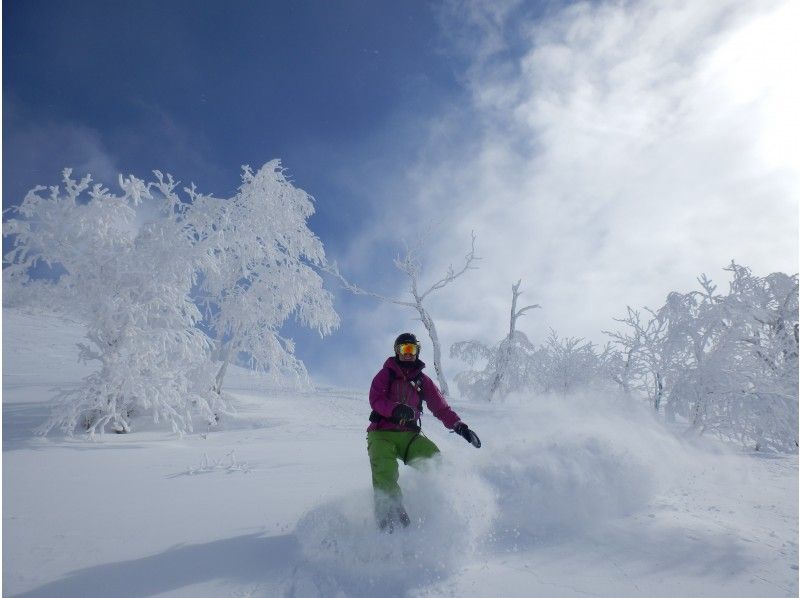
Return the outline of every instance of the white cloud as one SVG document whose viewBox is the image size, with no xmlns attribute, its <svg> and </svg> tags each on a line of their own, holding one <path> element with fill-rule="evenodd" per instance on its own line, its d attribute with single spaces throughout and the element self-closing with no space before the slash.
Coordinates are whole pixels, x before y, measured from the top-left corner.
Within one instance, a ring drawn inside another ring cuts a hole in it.
<svg viewBox="0 0 800 598">
<path fill-rule="evenodd" d="M 503 10 L 500 20 L 468 17 L 472 27 L 479 21 L 492 30 L 478 36 L 467 78 L 473 100 L 473 112 L 449 116 L 413 175 L 418 187 L 419 215 L 450 218 L 430 253 L 433 267 L 459 257 L 470 229 L 476 229 L 483 268 L 461 283 L 460 290 L 436 298 L 434 311 L 449 314 L 439 331 L 450 343 L 468 331 L 485 340 L 499 340 L 506 326 L 511 283 L 521 277 L 529 300 L 544 305 L 522 327 L 539 336 L 548 325 L 564 333 L 598 339 L 627 305 L 658 305 L 670 290 L 688 290 L 702 271 L 724 281 L 723 267 L 733 258 L 760 273 L 797 270 L 797 212 L 800 177 L 796 152 L 797 118 L 791 107 L 799 103 L 791 59 L 797 44 L 790 29 L 798 8 L 790 2 L 762 5 L 761 12 L 737 2 L 692 3 L 614 2 L 574 4 L 543 20 L 527 22 L 516 10 Z M 466 143 L 449 144 L 447 127 L 469 127 L 475 132 Z M 513 47 L 499 47 L 497 39 L 513 40 Z"/>
<path fill-rule="evenodd" d="M 600 341 L 628 305 L 658 307 L 669 291 L 695 288 L 695 277 L 704 271 L 725 285 L 724 266 L 733 258 L 760 273 L 798 270 L 798 198 L 800 174 L 797 157 L 797 89 L 791 61 L 798 48 L 789 24 L 797 22 L 797 5 L 786 1 L 750 7 L 738 2 L 652 2 L 577 3 L 541 19 L 526 18 L 526 5 L 511 1 L 492 11 L 483 3 L 459 3 L 442 26 L 469 62 L 464 75 L 472 100 L 471 108 L 441 115 L 406 182 L 416 197 L 417 209 L 389 231 L 412 230 L 433 221 L 444 221 L 428 248 L 428 272 L 435 273 L 460 260 L 468 246 L 470 230 L 476 230 L 482 267 L 433 297 L 430 305 L 444 345 L 469 337 L 495 342 L 506 332 L 511 284 L 522 277 L 525 302 L 543 304 L 523 320 L 521 328 L 540 341 L 550 326 L 562 333 Z M 400 328 L 378 318 L 370 323 L 388 331 Z M 450 375 L 461 365 L 446 364 Z M 383 319 L 395 312 L 380 308 Z"/>
</svg>

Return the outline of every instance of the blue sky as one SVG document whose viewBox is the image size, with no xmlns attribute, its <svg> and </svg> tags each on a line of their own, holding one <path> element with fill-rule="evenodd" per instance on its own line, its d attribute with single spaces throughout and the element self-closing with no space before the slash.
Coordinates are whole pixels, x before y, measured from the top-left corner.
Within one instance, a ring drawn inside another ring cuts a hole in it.
<svg viewBox="0 0 800 598">
<path fill-rule="evenodd" d="M 414 152 L 398 119 L 409 113 L 432 112 L 461 93 L 454 66 L 443 52 L 433 13 L 424 3 L 366 2 L 327 3 L 323 2 L 44 2 L 4 2 L 4 140 L 8 145 L 3 192 L 6 203 L 43 179 L 54 180 L 63 166 L 89 160 L 94 152 L 106 156 L 110 175 L 118 169 L 142 174 L 157 168 L 194 181 L 202 189 L 225 195 L 238 185 L 240 165 L 281 158 L 299 185 L 320 198 L 315 226 L 318 234 L 361 227 L 363 197 L 354 197 L 345 172 L 363 170 L 382 157 L 374 147 L 396 134 L 392 157 Z M 52 147 L 43 147 L 37 135 L 57 129 Z"/>
<path fill-rule="evenodd" d="M 422 230 L 428 230 L 424 283 L 460 261 L 474 229 L 481 266 L 431 299 L 444 347 L 467 337 L 496 342 L 505 332 L 511 284 L 521 278 L 527 302 L 543 304 L 519 325 L 534 340 L 542 340 L 549 328 L 598 341 L 627 304 L 657 306 L 670 290 L 688 290 L 702 271 L 725 282 L 721 269 L 733 258 L 762 274 L 777 270 L 797 272 L 797 209 L 800 167 L 796 148 L 798 91 L 790 59 L 798 46 L 788 24 L 798 15 L 796 5 L 778 0 L 746 6 L 732 0 L 711 3 L 613 2 L 572 3 L 503 1 L 493 2 L 107 2 L 3 2 L 3 203 L 6 208 L 35 184 L 55 184 L 64 165 L 113 183 L 118 171 L 143 176 L 157 168 L 223 197 L 234 194 L 242 163 L 256 166 L 280 157 L 296 184 L 315 196 L 317 212 L 309 224 L 354 282 L 400 298 L 406 285 L 390 259 Z M 410 311 L 335 292 L 343 327 L 329 340 L 289 327 L 298 342 L 298 352 L 318 380 L 348 386 L 366 385 L 399 330 L 423 331 Z"/>
</svg>

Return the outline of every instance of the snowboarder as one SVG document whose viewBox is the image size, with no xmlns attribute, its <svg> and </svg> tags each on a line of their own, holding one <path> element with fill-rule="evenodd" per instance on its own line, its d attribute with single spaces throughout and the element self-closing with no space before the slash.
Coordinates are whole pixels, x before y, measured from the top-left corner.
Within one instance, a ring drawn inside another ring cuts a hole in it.
<svg viewBox="0 0 800 598">
<path fill-rule="evenodd" d="M 414 334 L 404 333 L 398 336 L 394 344 L 394 356 L 388 358 L 372 382 L 369 397 L 372 410 L 367 435 L 367 445 L 371 468 L 375 500 L 376 519 L 381 530 L 392 534 L 397 524 L 407 527 L 411 522 L 403 506 L 401 489 L 398 484 L 399 474 L 398 459 L 411 466 L 417 466 L 438 453 L 439 449 L 432 441 L 421 433 L 421 418 L 424 401 L 432 413 L 449 429 L 461 436 L 478 449 L 481 445 L 479 438 L 450 407 L 434 382 L 422 372 L 425 365 L 419 358 L 420 344 Z"/>
</svg>

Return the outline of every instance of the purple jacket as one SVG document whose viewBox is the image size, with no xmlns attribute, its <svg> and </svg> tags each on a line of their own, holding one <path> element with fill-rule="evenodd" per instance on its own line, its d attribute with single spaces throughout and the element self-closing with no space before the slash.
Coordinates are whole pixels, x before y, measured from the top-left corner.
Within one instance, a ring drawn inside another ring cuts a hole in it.
<svg viewBox="0 0 800 598">
<path fill-rule="evenodd" d="M 402 403 L 410 405 L 418 418 L 420 402 L 419 396 L 412 383 L 425 366 L 424 362 L 417 360 L 414 367 L 405 370 L 399 365 L 394 357 L 388 357 L 383 367 L 373 379 L 370 390 L 369 399 L 372 409 L 387 418 L 391 416 L 394 408 L 397 404 Z M 447 428 L 452 429 L 461 420 L 458 416 L 450 407 L 434 382 L 422 372 L 421 377 L 423 398 L 429 409 Z M 366 431 L 385 430 L 394 430 L 401 431 L 407 429 L 387 420 L 383 420 L 376 423 L 371 423 Z M 389 373 L 390 368 L 394 373 L 394 377 Z"/>
</svg>

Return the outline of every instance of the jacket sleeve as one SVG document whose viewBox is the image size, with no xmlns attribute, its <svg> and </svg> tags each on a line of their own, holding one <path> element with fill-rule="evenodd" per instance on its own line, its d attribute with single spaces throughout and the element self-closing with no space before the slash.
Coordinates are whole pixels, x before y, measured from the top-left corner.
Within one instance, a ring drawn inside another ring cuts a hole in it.
<svg viewBox="0 0 800 598">
<path fill-rule="evenodd" d="M 459 416 L 454 412 L 432 379 L 425 374 L 423 377 L 423 390 L 425 402 L 432 413 L 436 417 L 449 429 L 453 429 L 460 420 Z"/>
<path fill-rule="evenodd" d="M 373 410 L 385 417 L 391 417 L 394 407 L 397 405 L 389 399 L 389 394 L 391 379 L 388 371 L 384 368 L 375 376 L 372 382 L 369 395 L 370 404 Z"/>
</svg>

